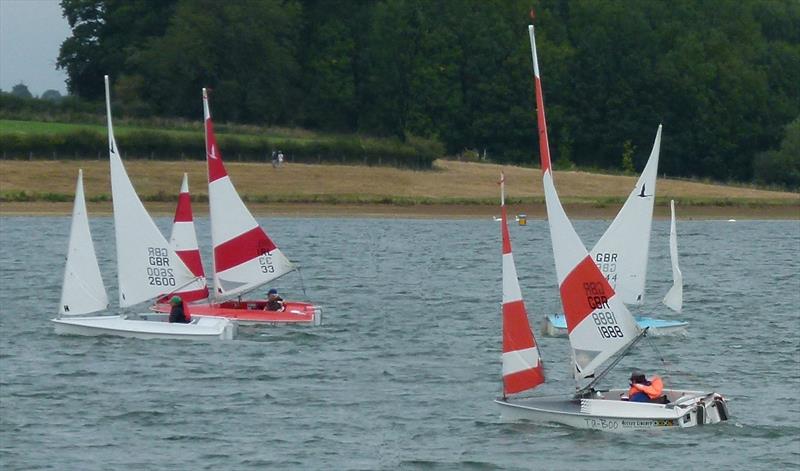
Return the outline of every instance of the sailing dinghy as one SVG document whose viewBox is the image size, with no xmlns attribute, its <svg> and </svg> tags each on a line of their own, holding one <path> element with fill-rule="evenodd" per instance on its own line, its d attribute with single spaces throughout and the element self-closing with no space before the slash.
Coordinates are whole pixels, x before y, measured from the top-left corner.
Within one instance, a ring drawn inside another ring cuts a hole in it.
<svg viewBox="0 0 800 471">
<path fill-rule="evenodd" d="M 659 125 L 652 150 L 646 165 L 637 182 L 619 213 L 592 250 L 591 255 L 595 263 L 626 305 L 639 307 L 643 305 L 651 229 L 655 196 L 658 163 L 661 143 L 662 126 Z M 688 323 L 680 320 L 660 319 L 644 316 L 635 316 L 639 328 L 649 328 L 649 335 L 671 335 L 685 333 Z M 567 335 L 567 323 L 564 314 L 550 314 L 545 317 L 545 334 L 554 336 Z"/>
<path fill-rule="evenodd" d="M 566 215 L 554 187 L 541 84 L 536 52 L 533 26 L 529 26 L 534 71 L 541 164 L 548 221 L 561 299 L 567 319 L 572 355 L 572 369 L 577 389 L 572 397 L 511 397 L 511 395 L 534 389 L 541 383 L 534 381 L 524 388 L 504 389 L 503 397 L 495 400 L 506 419 L 524 419 L 538 422 L 562 424 L 579 428 L 619 432 L 665 428 L 683 428 L 723 421 L 728 417 L 726 400 L 718 393 L 664 388 L 662 402 L 628 402 L 623 396 L 628 390 L 616 389 L 600 391 L 593 387 L 647 332 L 638 327 L 619 294 L 615 292 L 586 249 Z M 513 324 L 503 322 L 503 338 L 522 338 L 532 334 L 527 321 Z M 519 358 L 518 370 L 536 369 L 541 359 L 529 355 L 527 360 Z M 601 369 L 604 363 L 617 356 L 608 368 Z M 504 345 L 504 376 L 505 380 L 505 349 Z"/>
<path fill-rule="evenodd" d="M 206 281 L 195 276 L 170 246 L 148 214 L 135 192 L 119 155 L 113 134 L 108 75 L 105 79 L 112 192 L 116 244 L 120 308 L 129 307 L 148 300 L 168 297 L 177 292 L 200 290 Z M 57 333 L 85 335 L 110 335 L 148 339 L 233 339 L 237 326 L 228 319 L 193 317 L 189 324 L 169 323 L 165 314 L 142 313 L 129 315 L 78 317 L 61 316 L 53 320 Z M 86 289 L 81 290 L 74 287 L 85 284 L 90 287 L 92 293 L 98 293 L 100 289 L 105 296 L 90 235 L 81 175 L 79 175 L 65 276 L 60 313 L 88 314 L 103 309 L 100 305 L 103 297 L 93 295 L 94 302 L 87 301 Z M 77 313 L 74 306 L 81 306 Z"/>
<path fill-rule="evenodd" d="M 321 309 L 311 303 L 295 301 L 284 301 L 284 309 L 280 311 L 266 310 L 266 299 L 242 300 L 242 295 L 291 272 L 296 268 L 275 244 L 251 214 L 237 192 L 226 170 L 214 133 L 207 92 L 203 88 L 203 99 L 209 194 L 209 206 L 213 248 L 214 284 L 214 302 L 192 304 L 192 315 L 224 317 L 237 320 L 241 324 L 286 324 L 321 325 Z M 169 306 L 162 303 L 154 308 L 161 312 L 167 312 Z"/>
</svg>

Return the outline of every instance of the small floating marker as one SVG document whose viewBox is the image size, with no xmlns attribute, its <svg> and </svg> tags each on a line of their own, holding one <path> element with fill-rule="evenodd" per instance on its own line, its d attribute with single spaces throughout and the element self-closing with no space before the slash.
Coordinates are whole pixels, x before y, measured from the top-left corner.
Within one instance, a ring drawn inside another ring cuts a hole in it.
<svg viewBox="0 0 800 471">
<path fill-rule="evenodd" d="M 527 224 L 527 215 L 525 214 L 518 214 L 516 217 L 516 219 L 519 225 L 522 226 L 528 225 Z"/>
<path fill-rule="evenodd" d="M 737 222 L 736 219 L 730 219 L 726 222 Z"/>
</svg>

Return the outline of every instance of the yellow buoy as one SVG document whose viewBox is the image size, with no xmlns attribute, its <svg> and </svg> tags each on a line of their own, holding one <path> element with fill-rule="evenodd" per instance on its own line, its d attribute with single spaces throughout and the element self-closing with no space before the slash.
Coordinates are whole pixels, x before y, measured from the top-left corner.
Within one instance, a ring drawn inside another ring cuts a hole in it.
<svg viewBox="0 0 800 471">
<path fill-rule="evenodd" d="M 518 224 L 521 226 L 525 226 L 527 223 L 527 218 L 526 214 L 518 214 L 517 217 Z"/>
</svg>

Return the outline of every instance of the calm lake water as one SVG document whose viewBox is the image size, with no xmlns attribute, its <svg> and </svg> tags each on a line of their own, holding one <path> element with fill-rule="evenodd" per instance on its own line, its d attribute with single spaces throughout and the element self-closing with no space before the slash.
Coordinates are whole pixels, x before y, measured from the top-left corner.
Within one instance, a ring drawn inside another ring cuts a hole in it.
<svg viewBox="0 0 800 471">
<path fill-rule="evenodd" d="M 668 221 L 654 222 L 645 314 L 691 321 L 688 336 L 648 338 L 612 373 L 605 385 L 624 385 L 631 366 L 663 374 L 668 386 L 713 389 L 730 397 L 731 422 L 692 430 L 616 435 L 523 423 L 503 423 L 492 400 L 500 393 L 500 225 L 490 220 L 264 219 L 260 221 L 283 251 L 303 266 L 304 298 L 300 276 L 292 273 L 275 284 L 286 297 L 310 299 L 324 306 L 324 325 L 318 328 L 242 328 L 240 340 L 222 344 L 56 336 L 49 321 L 57 312 L 69 226 L 69 217 L 0 218 L 0 466 L 4 469 L 480 469 L 625 469 L 662 464 L 679 469 L 800 469 L 800 221 L 678 221 L 679 247 L 685 282 L 684 313 L 675 315 L 659 303 L 672 281 L 667 248 Z M 537 335 L 545 313 L 560 309 L 546 221 L 530 221 L 528 226 L 510 228 L 522 287 Z M 539 336 L 548 382 L 540 393 L 571 392 L 568 342 Z M 112 219 L 93 218 L 92 229 L 110 299 L 117 304 Z M 588 245 L 595 242 L 610 221 L 577 221 L 576 228 Z M 198 219 L 200 246 L 209 254 L 208 220 Z M 170 218 L 159 218 L 158 224 L 168 234 Z"/>
</svg>

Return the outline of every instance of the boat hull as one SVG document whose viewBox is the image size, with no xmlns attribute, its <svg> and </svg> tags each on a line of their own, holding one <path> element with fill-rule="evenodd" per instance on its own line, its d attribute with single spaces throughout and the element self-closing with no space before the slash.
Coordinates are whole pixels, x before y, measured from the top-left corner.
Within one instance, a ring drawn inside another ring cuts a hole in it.
<svg viewBox="0 0 800 471">
<path fill-rule="evenodd" d="M 292 324 L 301 325 L 320 326 L 322 319 L 322 309 L 310 303 L 291 301 L 284 302 L 285 309 L 281 311 L 265 311 L 266 300 L 243 300 L 241 301 L 228 301 L 220 303 L 202 304 L 188 304 L 187 309 L 191 317 L 202 317 L 225 318 L 234 320 L 241 325 L 265 324 L 269 325 Z M 152 309 L 156 312 L 167 313 L 171 310 L 170 304 L 156 304 Z"/>
<path fill-rule="evenodd" d="M 559 424 L 581 429 L 598 430 L 617 433 L 646 430 L 687 428 L 718 423 L 728 419 L 727 401 L 719 394 L 694 391 L 664 390 L 666 394 L 671 400 L 668 404 L 645 403 L 624 401 L 619 398 L 627 391 L 612 390 L 592 398 L 581 399 L 567 398 L 548 398 L 498 399 L 494 402 L 501 407 L 501 415 L 504 420 L 514 421 L 523 420 L 546 424 Z"/>
<path fill-rule="evenodd" d="M 659 319 L 643 316 L 635 316 L 635 319 L 640 329 L 649 328 L 648 335 L 657 336 L 685 335 L 688 327 L 688 322 L 683 321 Z M 550 314 L 545 317 L 543 331 L 545 335 L 553 337 L 567 336 L 568 332 L 565 318 L 563 314 Z"/>
<path fill-rule="evenodd" d="M 235 338 L 237 331 L 237 324 L 227 319 L 199 318 L 193 319 L 190 324 L 170 323 L 165 319 L 130 318 L 123 316 L 89 316 L 85 317 L 68 317 L 52 319 L 55 326 L 55 333 L 63 335 L 99 336 L 113 336 L 143 339 L 200 340 L 231 340 Z"/>
</svg>

